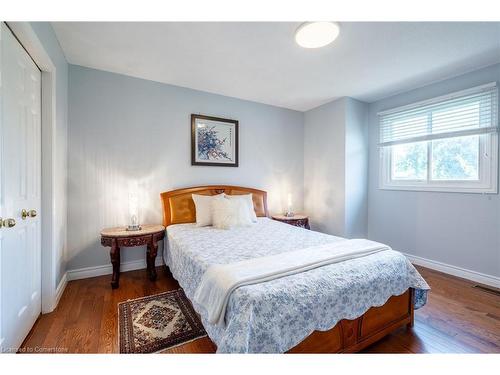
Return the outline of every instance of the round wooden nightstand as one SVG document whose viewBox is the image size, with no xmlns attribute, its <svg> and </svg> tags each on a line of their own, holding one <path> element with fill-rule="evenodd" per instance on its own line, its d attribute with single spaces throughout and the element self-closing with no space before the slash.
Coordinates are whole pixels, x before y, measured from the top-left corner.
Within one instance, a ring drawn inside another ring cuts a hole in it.
<svg viewBox="0 0 500 375">
<path fill-rule="evenodd" d="M 111 261 L 113 268 L 113 272 L 111 285 L 114 290 L 119 287 L 120 261 L 120 247 L 124 247 L 147 246 L 147 254 L 146 259 L 149 278 L 153 281 L 156 280 L 155 259 L 157 254 L 158 246 L 157 242 L 165 237 L 165 227 L 162 225 L 141 225 L 141 230 L 135 231 L 127 231 L 125 227 L 108 228 L 101 231 L 101 245 L 111 247 L 110 254 Z"/>
<path fill-rule="evenodd" d="M 300 227 L 306 229 L 310 229 L 309 220 L 308 216 L 299 214 L 295 214 L 294 216 L 288 217 L 284 215 L 274 215 L 273 214 L 272 219 L 298 227 Z"/>
</svg>

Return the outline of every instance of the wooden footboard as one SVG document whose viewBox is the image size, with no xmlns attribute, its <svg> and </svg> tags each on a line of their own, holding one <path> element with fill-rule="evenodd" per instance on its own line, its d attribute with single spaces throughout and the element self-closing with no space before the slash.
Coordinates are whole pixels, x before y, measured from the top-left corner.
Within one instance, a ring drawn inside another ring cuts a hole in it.
<svg viewBox="0 0 500 375">
<path fill-rule="evenodd" d="M 296 346 L 286 353 L 350 353 L 357 352 L 377 341 L 398 328 L 405 325 L 409 327 L 413 326 L 414 316 L 414 308 L 413 303 L 414 289 L 410 288 L 403 295 L 391 297 L 383 306 L 370 308 L 367 312 L 357 319 L 351 320 L 344 319 L 328 331 L 315 331 L 304 340 Z"/>
</svg>

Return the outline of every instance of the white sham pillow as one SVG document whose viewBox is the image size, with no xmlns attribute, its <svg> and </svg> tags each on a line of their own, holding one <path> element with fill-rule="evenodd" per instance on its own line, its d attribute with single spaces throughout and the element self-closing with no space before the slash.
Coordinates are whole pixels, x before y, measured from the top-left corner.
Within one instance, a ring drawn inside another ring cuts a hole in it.
<svg viewBox="0 0 500 375">
<path fill-rule="evenodd" d="M 212 219 L 213 226 L 218 229 L 230 229 L 236 227 L 250 226 L 253 223 L 249 212 L 247 203 L 242 199 L 228 199 L 228 195 L 223 197 L 224 198 L 213 200 L 212 203 L 213 212 Z"/>
<path fill-rule="evenodd" d="M 212 209 L 213 201 L 222 197 L 224 197 L 224 193 L 212 196 L 193 194 L 192 195 L 193 200 L 195 205 L 196 217 L 196 226 L 199 227 L 208 226 L 212 225 Z"/>
<path fill-rule="evenodd" d="M 246 204 L 248 208 L 250 217 L 252 222 L 256 223 L 257 222 L 257 218 L 254 207 L 252 196 L 251 192 L 250 194 L 234 195 L 226 195 L 227 198 L 232 199 L 238 199 L 243 200 Z"/>
</svg>

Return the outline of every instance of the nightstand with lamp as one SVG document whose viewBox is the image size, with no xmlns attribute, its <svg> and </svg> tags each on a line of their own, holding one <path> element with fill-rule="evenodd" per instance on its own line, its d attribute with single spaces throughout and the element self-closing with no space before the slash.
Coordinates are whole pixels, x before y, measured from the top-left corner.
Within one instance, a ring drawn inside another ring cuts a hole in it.
<svg viewBox="0 0 500 375">
<path fill-rule="evenodd" d="M 147 246 L 146 259 L 148 275 L 151 281 L 155 281 L 157 277 L 155 266 L 155 261 L 158 249 L 158 242 L 164 238 L 165 232 L 165 226 L 158 224 L 151 224 L 139 225 L 139 209 L 137 188 L 131 188 L 129 192 L 129 224 L 125 227 L 120 227 L 108 228 L 101 231 L 101 244 L 107 247 L 111 247 L 110 251 L 110 255 L 113 271 L 111 285 L 113 289 L 119 288 L 120 264 L 120 247 L 126 247 Z"/>
<path fill-rule="evenodd" d="M 283 214 L 272 215 L 272 219 L 278 221 L 291 225 L 310 230 L 309 220 L 308 216 L 301 214 L 297 214 L 293 213 L 292 206 L 292 195 L 289 193 L 287 197 L 287 211 Z"/>
</svg>

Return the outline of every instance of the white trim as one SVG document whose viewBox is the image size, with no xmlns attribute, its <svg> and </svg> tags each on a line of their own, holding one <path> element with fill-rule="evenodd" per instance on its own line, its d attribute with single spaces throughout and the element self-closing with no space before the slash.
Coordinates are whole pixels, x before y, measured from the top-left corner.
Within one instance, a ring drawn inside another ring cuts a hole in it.
<svg viewBox="0 0 500 375">
<path fill-rule="evenodd" d="M 395 180 L 391 179 L 391 147 L 383 147 L 379 149 L 379 190 L 386 190 L 418 191 L 441 192 L 486 194 L 496 194 L 498 191 L 498 133 L 488 133 L 479 136 L 479 181 L 453 180 L 430 180 L 429 174 L 431 169 L 430 156 L 429 152 L 431 147 L 427 145 L 428 152 L 427 173 L 427 180 Z M 487 158 L 483 157 L 488 154 Z"/>
<path fill-rule="evenodd" d="M 451 265 L 445 263 L 424 258 L 405 253 L 403 253 L 410 261 L 412 263 L 418 265 L 455 276 L 470 280 L 479 283 L 491 286 L 496 288 L 500 288 L 500 277 L 495 276 L 482 273 Z"/>
<path fill-rule="evenodd" d="M 41 212 L 42 252 L 41 262 L 42 266 L 42 313 L 50 313 L 56 306 L 57 297 L 56 276 L 56 258 L 57 250 L 54 243 L 56 238 L 55 207 L 56 198 L 55 193 L 55 147 L 56 119 L 56 69 L 55 65 L 32 28 L 29 22 L 7 22 L 9 27 L 42 71 L 42 168 L 41 172 L 42 194 Z"/>
<path fill-rule="evenodd" d="M 392 113 L 410 109 L 417 108 L 423 106 L 428 105 L 462 96 L 472 93 L 488 90 L 492 88 L 497 86 L 497 82 L 491 82 L 486 84 L 455 92 L 448 94 L 417 102 L 381 111 L 376 114 L 379 116 L 386 115 Z"/>
<path fill-rule="evenodd" d="M 451 265 L 445 263 L 424 258 L 405 253 L 402 253 L 409 259 L 411 263 L 442 272 L 490 286 L 500 288 L 500 277 L 493 276 Z M 68 281 L 88 278 L 112 274 L 112 265 L 101 265 L 99 266 L 89 267 L 71 270 L 68 270 L 62 279 L 67 278 Z M 146 268 L 145 259 L 120 263 L 121 272 L 124 272 Z M 156 257 L 155 266 L 160 266 L 164 264 L 162 257 Z"/>
<path fill-rule="evenodd" d="M 108 264 L 109 265 L 102 265 L 77 269 L 69 270 L 66 272 L 68 281 L 88 278 L 112 274 L 112 265 Z M 134 261 L 124 262 L 120 264 L 120 271 L 125 272 L 134 270 L 145 269 L 146 267 L 146 263 L 145 259 L 143 259 Z M 160 266 L 164 264 L 163 260 L 161 256 L 158 256 L 155 261 L 155 266 Z"/>
<path fill-rule="evenodd" d="M 67 285 L 68 280 L 67 276 L 67 272 L 65 272 L 61 279 L 57 288 L 54 302 L 54 309 L 56 308 L 64 292 Z"/>
</svg>

